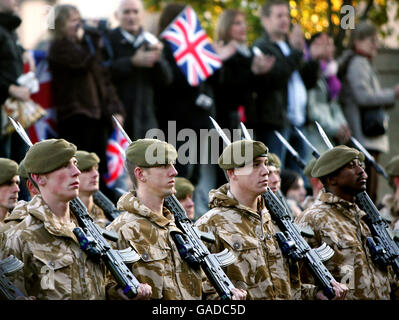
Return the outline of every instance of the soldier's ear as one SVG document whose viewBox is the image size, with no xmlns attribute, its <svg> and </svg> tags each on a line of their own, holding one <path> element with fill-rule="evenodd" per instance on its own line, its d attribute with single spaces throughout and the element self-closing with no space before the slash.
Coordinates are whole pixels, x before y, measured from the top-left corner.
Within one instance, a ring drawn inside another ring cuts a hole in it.
<svg viewBox="0 0 399 320">
<path fill-rule="evenodd" d="M 138 167 L 137 166 L 134 170 L 135 178 L 136 176 L 137 181 L 145 182 L 146 180 L 145 173 L 144 175 L 144 170 L 142 168 Z"/>
<path fill-rule="evenodd" d="M 46 185 L 47 181 L 47 177 L 46 175 L 38 174 L 31 174 L 31 176 L 32 180 L 37 184 L 35 185 L 42 186 Z"/>
</svg>

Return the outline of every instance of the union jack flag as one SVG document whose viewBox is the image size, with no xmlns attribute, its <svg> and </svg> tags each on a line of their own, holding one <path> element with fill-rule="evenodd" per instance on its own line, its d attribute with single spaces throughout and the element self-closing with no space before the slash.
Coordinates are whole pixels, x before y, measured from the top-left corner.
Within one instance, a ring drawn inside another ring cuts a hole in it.
<svg viewBox="0 0 399 320">
<path fill-rule="evenodd" d="M 221 60 L 212 47 L 209 39 L 202 27 L 198 18 L 194 10 L 188 5 L 161 34 L 160 36 L 166 40 L 170 45 L 177 64 L 185 75 L 190 86 L 197 86 L 201 82 L 207 79 L 216 70 L 222 66 Z"/>
<path fill-rule="evenodd" d="M 104 175 L 104 179 L 108 187 L 113 187 L 118 179 L 122 175 L 124 168 L 124 154 L 129 144 L 127 140 L 120 131 L 119 129 L 114 129 L 108 141 L 106 152 L 108 172 Z"/>
</svg>

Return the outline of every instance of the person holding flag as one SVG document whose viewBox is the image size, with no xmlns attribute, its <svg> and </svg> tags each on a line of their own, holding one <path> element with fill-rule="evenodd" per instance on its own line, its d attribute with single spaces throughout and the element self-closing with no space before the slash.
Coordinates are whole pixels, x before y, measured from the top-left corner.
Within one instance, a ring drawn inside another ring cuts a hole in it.
<svg viewBox="0 0 399 320">
<path fill-rule="evenodd" d="M 157 113 L 161 130 L 169 137 L 173 134 L 174 130 L 178 132 L 184 129 L 195 132 L 196 136 L 200 137 L 200 129 L 210 129 L 209 116 L 215 113 L 214 95 L 211 82 L 215 80 L 214 73 L 221 67 L 222 62 L 214 50 L 195 12 L 191 7 L 181 3 L 170 3 L 164 7 L 160 16 L 158 28 L 159 36 L 164 45 L 164 55 L 172 67 L 173 82 L 167 86 L 159 88 L 156 101 Z M 175 163 L 180 176 L 189 179 L 196 188 L 196 193 L 203 193 L 205 199 L 209 189 L 214 187 L 213 181 L 204 179 L 203 187 L 198 187 L 200 177 L 206 177 L 199 171 L 215 169 L 208 165 L 198 165 L 200 156 L 208 147 L 207 142 L 195 144 L 192 140 L 172 142 L 170 138 L 167 140 L 178 149 L 184 144 L 189 145 L 190 155 L 189 164 Z M 214 176 L 213 172 L 205 175 Z M 201 203 L 197 200 L 196 207 Z"/>
</svg>

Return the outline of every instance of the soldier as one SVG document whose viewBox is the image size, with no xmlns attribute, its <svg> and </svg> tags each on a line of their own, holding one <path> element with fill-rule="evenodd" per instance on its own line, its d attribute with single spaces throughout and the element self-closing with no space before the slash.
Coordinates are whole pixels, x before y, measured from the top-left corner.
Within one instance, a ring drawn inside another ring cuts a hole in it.
<svg viewBox="0 0 399 320">
<path fill-rule="evenodd" d="M 11 210 L 16 206 L 18 199 L 19 186 L 20 179 L 17 173 L 18 168 L 18 164 L 14 161 L 6 158 L 0 158 L 0 225 L 1 227 L 4 223 L 5 218 L 7 218 Z"/>
<path fill-rule="evenodd" d="M 176 226 L 171 212 L 163 206 L 164 198 L 175 193 L 175 178 L 177 174 L 174 165 L 178 153 L 172 145 L 155 139 L 140 139 L 130 144 L 126 152 L 126 165 L 129 175 L 137 189 L 123 195 L 118 202 L 118 209 L 125 211 L 107 226 L 107 230 L 116 231 L 119 237 L 117 244 L 117 249 L 124 249 L 130 246 L 141 256 L 140 260 L 132 265 L 132 271 L 139 281 L 148 283 L 152 288 L 152 299 L 176 300 L 187 299 L 194 300 L 202 298 L 202 274 L 201 269 L 193 269 L 182 259 L 170 233 L 182 233 Z M 245 299 L 245 291 L 234 289 L 234 299 Z"/>
<path fill-rule="evenodd" d="M 70 299 L 79 300 L 98 299 L 102 300 L 106 298 L 105 282 L 106 278 L 106 272 L 103 264 L 91 262 L 81 248 L 72 230 L 78 225 L 69 208 L 69 201 L 78 196 L 80 170 L 76 167 L 76 146 L 63 139 L 49 139 L 34 144 L 28 151 L 24 160 L 24 166 L 30 177 L 40 191 L 26 206 L 27 216 L 22 222 L 4 232 L 0 253 L 0 260 L 12 254 L 24 263 L 24 268 L 9 277 L 25 296 L 34 296 L 40 299 L 54 299 L 59 300 Z M 139 288 L 139 298 L 143 290 Z"/>
<path fill-rule="evenodd" d="M 366 243 L 366 238 L 371 236 L 370 230 L 362 218 L 366 215 L 355 203 L 355 196 L 366 189 L 367 176 L 364 169 L 364 155 L 356 149 L 341 145 L 324 152 L 316 162 L 311 172 L 312 176 L 320 179 L 325 189 L 313 205 L 303 213 L 303 215 L 296 222 L 309 224 L 316 236 L 309 240 L 309 244 L 314 247 L 320 245 L 324 242 L 334 249 L 335 253 L 331 259 L 325 262 L 326 266 L 337 281 L 346 284 L 349 289 L 347 297 L 352 300 L 363 299 L 390 299 L 391 288 L 390 281 L 394 281 L 388 268 L 379 268 L 372 262 L 370 253 Z"/>
<path fill-rule="evenodd" d="M 248 299 L 300 299 L 304 298 L 313 299 L 328 299 L 315 286 L 302 284 L 299 277 L 299 268 L 297 263 L 291 263 L 284 257 L 277 241 L 274 236 L 279 230 L 272 220 L 261 195 L 267 190 L 269 173 L 267 155 L 268 149 L 262 142 L 256 141 L 243 140 L 234 142 L 225 149 L 219 159 L 219 166 L 228 174 L 229 182 L 216 190 L 211 190 L 209 195 L 210 199 L 209 205 L 211 209 L 196 222 L 196 226 L 203 231 L 212 233 L 216 239 L 215 243 L 209 245 L 211 252 L 218 252 L 226 248 L 232 251 L 237 257 L 237 262 L 229 266 L 225 270 L 227 275 L 236 287 L 244 289 L 248 292 Z M 345 297 L 345 287 L 334 282 L 334 286 L 337 300 Z"/>
<path fill-rule="evenodd" d="M 187 216 L 191 221 L 193 221 L 195 216 L 195 206 L 193 200 L 193 193 L 195 189 L 194 185 L 187 179 L 183 177 L 176 177 L 175 180 L 176 197 L 185 209 Z"/>
<path fill-rule="evenodd" d="M 87 209 L 94 222 L 98 225 L 103 228 L 110 222 L 106 217 L 102 209 L 94 203 L 93 196 L 94 193 L 99 190 L 99 176 L 98 165 L 100 161 L 99 157 L 94 153 L 90 153 L 82 150 L 78 150 L 75 156 L 77 160 L 77 166 L 81 174 L 79 177 L 80 181 L 79 188 L 79 197 L 82 201 Z"/>
<path fill-rule="evenodd" d="M 382 216 L 389 221 L 391 230 L 399 236 L 399 156 L 395 156 L 389 162 L 386 167 L 386 171 L 389 177 L 389 185 L 393 188 L 394 192 L 393 194 L 388 194 L 384 196 L 381 202 L 383 206 L 380 211 Z"/>
<path fill-rule="evenodd" d="M 28 202 L 24 200 L 20 200 L 13 209 L 9 216 L 4 219 L 4 225 L 0 227 L 0 233 L 4 232 L 7 229 L 17 224 L 23 220 L 28 214 L 26 208 Z M 29 192 L 31 198 L 32 198 L 39 193 L 38 189 L 34 186 L 28 175 L 24 166 L 24 161 L 22 160 L 19 165 L 17 172 L 21 180 L 21 182 L 26 188 Z"/>
<path fill-rule="evenodd" d="M 316 159 L 312 159 L 306 166 L 303 172 L 306 177 L 310 183 L 312 187 L 312 195 L 310 195 L 306 196 L 304 202 L 303 200 L 302 206 L 304 210 L 310 207 L 311 207 L 314 202 L 320 195 L 323 188 L 323 185 L 319 179 L 311 176 L 311 172 L 313 168 L 316 161 Z"/>
</svg>

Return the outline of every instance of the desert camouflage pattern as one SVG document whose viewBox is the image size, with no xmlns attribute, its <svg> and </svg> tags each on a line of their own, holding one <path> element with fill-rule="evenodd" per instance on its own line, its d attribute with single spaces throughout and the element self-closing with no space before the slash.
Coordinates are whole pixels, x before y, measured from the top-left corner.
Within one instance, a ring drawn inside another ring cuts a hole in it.
<svg viewBox="0 0 399 320">
<path fill-rule="evenodd" d="M 195 270 L 190 267 L 186 262 L 182 260 L 173 240 L 170 234 L 172 232 L 181 232 L 175 225 L 174 218 L 170 211 L 165 208 L 163 210 L 163 216 L 155 213 L 141 203 L 133 191 L 122 196 L 119 200 L 117 206 L 119 210 L 125 211 L 114 220 L 106 229 L 114 231 L 118 234 L 119 238 L 115 248 L 120 249 L 131 247 L 141 256 L 140 260 L 131 265 L 131 270 L 139 282 L 149 284 L 152 288 L 152 299 L 177 300 L 189 300 L 200 299 L 202 295 L 201 269 Z"/>
<path fill-rule="evenodd" d="M 109 223 L 110 222 L 106 217 L 103 210 L 100 207 L 93 203 L 93 206 L 89 213 L 90 216 L 96 224 L 102 228 L 105 228 Z"/>
<path fill-rule="evenodd" d="M 348 288 L 347 299 L 351 300 L 364 299 L 380 300 L 381 299 L 390 299 L 391 283 L 395 283 L 391 272 L 386 268 L 385 270 L 379 269 L 371 260 L 369 251 L 366 244 L 366 237 L 371 236 L 370 230 L 362 219 L 366 214 L 355 203 L 351 203 L 333 195 L 332 193 L 323 192 L 320 197 L 311 208 L 304 211 L 303 215 L 296 219 L 295 222 L 307 224 L 314 230 L 315 236 L 309 240 L 310 247 L 317 247 L 324 242 L 328 244 L 335 252 L 332 258 L 324 263 L 327 268 L 338 282 L 345 284 Z"/>
<path fill-rule="evenodd" d="M 17 204 L 12 211 L 10 215 L 7 216 L 4 221 L 2 225 L 0 222 L 0 233 L 4 232 L 9 228 L 19 223 L 26 217 L 29 215 L 27 210 L 26 209 L 28 202 L 27 202 L 23 200 L 19 200 Z"/>
<path fill-rule="evenodd" d="M 399 201 L 395 196 L 394 194 L 388 194 L 383 197 L 381 203 L 383 206 L 380 211 L 382 217 L 386 219 L 389 223 L 392 230 L 395 230 L 395 225 L 399 220 Z"/>
<path fill-rule="evenodd" d="M 33 296 L 41 300 L 86 300 L 93 299 L 100 300 L 105 299 L 105 279 L 106 272 L 103 264 L 96 264 L 88 260 L 87 256 L 80 248 L 73 231 L 77 224 L 73 219 L 70 224 L 61 224 L 58 219 L 51 211 L 40 195 L 36 195 L 30 202 L 24 204 L 26 216 L 23 220 L 3 233 L 0 254 L 0 260 L 10 255 L 14 255 L 24 263 L 24 268 L 9 277 L 26 296 Z M 20 215 L 25 214 L 20 206 Z"/>
<path fill-rule="evenodd" d="M 208 244 L 210 252 L 217 253 L 226 248 L 237 257 L 237 261 L 224 269 L 234 286 L 247 291 L 247 299 L 293 300 L 304 299 L 313 299 L 316 293 L 316 287 L 312 285 L 303 285 L 300 280 L 298 263 L 289 264 L 287 259 L 283 256 L 278 243 L 274 236 L 276 232 L 280 231 L 271 219 L 270 215 L 263 202 L 263 198 L 259 198 L 258 211 L 256 212 L 238 203 L 229 190 L 229 183 L 216 190 L 211 190 L 209 195 L 210 199 L 209 206 L 212 209 L 197 220 L 196 224 L 201 231 L 210 232 L 216 237 L 216 243 Z"/>
</svg>

